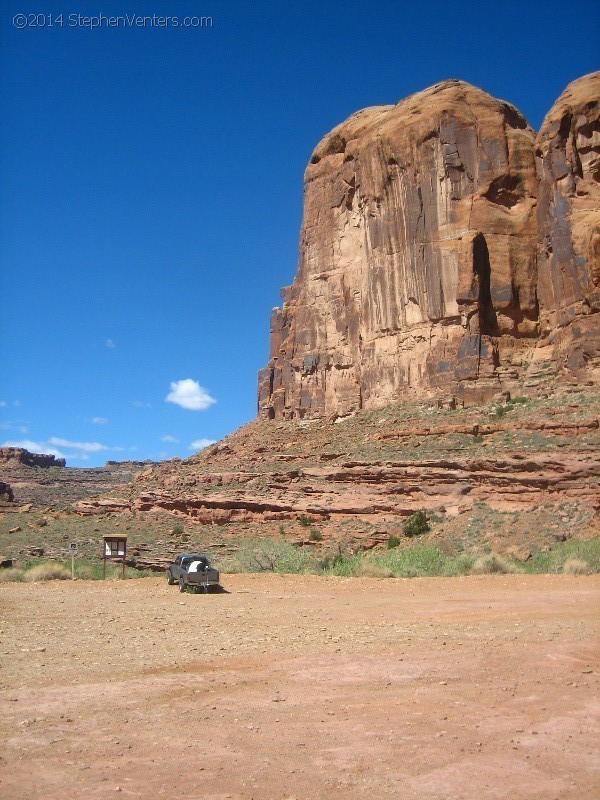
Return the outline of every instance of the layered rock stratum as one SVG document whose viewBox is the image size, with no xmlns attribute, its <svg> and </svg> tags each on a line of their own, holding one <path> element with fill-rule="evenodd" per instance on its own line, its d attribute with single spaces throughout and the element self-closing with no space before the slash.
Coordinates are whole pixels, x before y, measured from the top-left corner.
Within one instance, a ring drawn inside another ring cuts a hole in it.
<svg viewBox="0 0 600 800">
<path fill-rule="evenodd" d="M 500 391 L 514 391 L 547 359 L 579 380 L 597 380 L 599 324 L 600 180 L 600 72 L 571 83 L 549 112 L 537 137 L 517 108 L 459 80 L 446 81 L 395 104 L 360 110 L 326 136 L 315 149 L 305 173 L 305 197 L 298 269 L 293 285 L 283 290 L 284 306 L 273 311 L 271 323 L 271 359 L 259 376 L 259 409 L 266 418 L 286 419 L 346 415 L 398 399 L 454 393 L 467 402 L 487 401 Z"/>
</svg>

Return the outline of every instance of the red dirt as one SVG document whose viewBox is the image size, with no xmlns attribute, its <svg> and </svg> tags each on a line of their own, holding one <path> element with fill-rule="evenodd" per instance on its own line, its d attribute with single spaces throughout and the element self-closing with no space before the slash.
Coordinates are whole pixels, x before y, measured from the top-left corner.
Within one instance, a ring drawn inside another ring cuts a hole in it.
<svg viewBox="0 0 600 800">
<path fill-rule="evenodd" d="M 265 575 L 226 576 L 227 595 L 183 595 L 159 580 L 0 585 L 2 685 L 0 699 L 2 742 L 0 796 L 6 800 L 162 796 L 220 799 L 348 798 L 578 800 L 600 797 L 598 619 L 600 578 L 564 576 L 488 576 L 446 579 L 377 580 Z"/>
</svg>

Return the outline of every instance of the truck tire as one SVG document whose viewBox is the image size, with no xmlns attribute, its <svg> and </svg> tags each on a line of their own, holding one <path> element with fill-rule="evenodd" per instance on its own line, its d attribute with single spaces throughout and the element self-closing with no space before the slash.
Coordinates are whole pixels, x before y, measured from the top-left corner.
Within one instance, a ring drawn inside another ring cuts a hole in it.
<svg viewBox="0 0 600 800">
<path fill-rule="evenodd" d="M 170 568 L 167 572 L 167 581 L 168 585 L 174 585 L 176 581 L 175 580 L 172 574 Z"/>
<path fill-rule="evenodd" d="M 183 577 L 181 576 L 179 579 L 179 591 L 183 593 L 186 591 L 186 587 L 185 582 Z"/>
</svg>

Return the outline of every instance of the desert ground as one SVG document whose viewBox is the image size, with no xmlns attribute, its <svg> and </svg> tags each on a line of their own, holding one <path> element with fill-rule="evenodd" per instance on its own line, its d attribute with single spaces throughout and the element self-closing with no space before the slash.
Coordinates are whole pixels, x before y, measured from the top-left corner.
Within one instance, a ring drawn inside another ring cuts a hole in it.
<svg viewBox="0 0 600 800">
<path fill-rule="evenodd" d="M 225 594 L 185 595 L 157 578 L 99 582 L 83 581 L 0 585 L 0 698 L 2 737 L 0 795 L 5 800 L 166 796 L 220 800 L 335 798 L 510 798 L 514 800 L 579 800 L 600 797 L 599 710 L 599 576 L 491 575 L 444 579 L 374 579 L 262 574 L 224 576 Z"/>
</svg>

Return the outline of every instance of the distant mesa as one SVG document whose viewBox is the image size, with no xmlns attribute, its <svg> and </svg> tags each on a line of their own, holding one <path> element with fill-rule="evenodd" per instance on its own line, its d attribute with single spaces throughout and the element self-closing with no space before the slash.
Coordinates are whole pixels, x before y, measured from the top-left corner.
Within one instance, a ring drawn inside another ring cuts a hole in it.
<svg viewBox="0 0 600 800">
<path fill-rule="evenodd" d="M 7 503 L 13 502 L 31 504 L 36 508 L 44 507 L 61 508 L 90 495 L 112 490 L 131 481 L 138 475 L 154 465 L 151 460 L 141 461 L 107 461 L 104 467 L 66 467 L 65 459 L 49 454 L 33 453 L 23 448 L 13 447 L 1 447 L 0 452 L 0 502 Z"/>
<path fill-rule="evenodd" d="M 10 447 L 0 447 L 0 463 L 15 462 L 28 466 L 45 468 L 52 467 L 66 467 L 66 460 L 50 454 L 42 454 L 32 453 L 24 448 Z"/>
<path fill-rule="evenodd" d="M 518 393 L 531 371 L 550 363 L 567 381 L 599 381 L 600 348 L 600 72 L 572 82 L 549 111 L 537 136 L 517 109 L 462 81 L 447 80 L 390 106 L 369 107 L 353 115 L 319 142 L 306 169 L 304 204 L 297 273 L 293 285 L 282 290 L 283 306 L 272 312 L 270 362 L 259 374 L 258 401 L 260 415 L 266 418 L 341 417 L 399 399 L 422 399 L 450 393 L 468 402 L 486 402 L 502 391 Z"/>
</svg>

